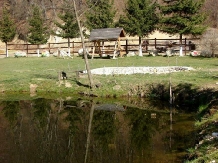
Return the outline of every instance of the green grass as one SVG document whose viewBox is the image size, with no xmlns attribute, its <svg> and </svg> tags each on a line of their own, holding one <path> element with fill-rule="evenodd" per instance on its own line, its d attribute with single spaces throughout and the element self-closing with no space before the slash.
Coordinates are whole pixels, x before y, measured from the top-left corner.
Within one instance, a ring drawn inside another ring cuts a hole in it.
<svg viewBox="0 0 218 163">
<path fill-rule="evenodd" d="M 85 70 L 85 61 L 80 57 L 75 57 L 72 59 L 61 59 L 53 57 L 43 58 L 32 57 L 30 58 L 6 58 L 0 59 L 0 92 L 29 92 L 29 88 L 30 84 L 38 84 L 37 91 L 40 92 L 69 92 L 67 93 L 81 91 L 87 92 L 90 90 L 84 85 L 89 85 L 88 76 L 84 75 L 76 80 L 75 70 Z M 193 67 L 196 71 L 171 73 L 172 84 L 175 85 L 187 83 L 192 85 L 194 87 L 204 88 L 208 87 L 217 88 L 216 82 L 218 82 L 218 58 L 199 58 L 186 56 L 184 57 L 171 57 L 169 58 L 160 56 L 156 57 L 146 57 L 148 56 L 141 57 L 135 56 L 137 57 L 132 57 L 118 58 L 117 60 L 109 59 L 89 59 L 90 69 L 113 66 L 169 66 L 188 66 Z M 135 74 L 131 75 L 116 75 L 112 76 L 98 75 L 93 75 L 94 83 L 97 84 L 101 83 L 101 88 L 93 91 L 100 95 L 111 94 L 109 95 L 117 94 L 115 95 L 127 94 L 129 90 L 135 86 L 144 86 L 156 83 L 163 83 L 167 84 L 169 80 L 169 74 Z M 63 71 L 68 73 L 69 79 L 61 83 L 58 81 L 58 72 Z M 122 89 L 116 90 L 112 89 L 115 85 L 120 85 Z M 66 87 L 66 82 L 70 83 L 72 87 Z M 82 84 L 79 87 L 78 83 Z"/>
</svg>

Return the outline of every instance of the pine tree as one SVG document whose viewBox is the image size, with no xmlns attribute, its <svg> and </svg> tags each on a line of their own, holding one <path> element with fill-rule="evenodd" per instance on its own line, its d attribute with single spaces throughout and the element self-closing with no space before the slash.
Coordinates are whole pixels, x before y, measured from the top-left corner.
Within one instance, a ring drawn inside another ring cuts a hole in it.
<svg viewBox="0 0 218 163">
<path fill-rule="evenodd" d="M 29 33 L 27 39 L 31 44 L 46 44 L 48 40 L 49 36 L 49 34 L 48 29 L 42 16 L 42 14 L 39 8 L 35 6 L 33 9 L 33 11 L 32 16 L 28 22 L 30 27 L 28 33 Z M 39 50 L 38 52 L 38 57 L 39 55 Z"/>
<path fill-rule="evenodd" d="M 6 47 L 6 57 L 8 57 L 8 52 L 7 43 L 13 40 L 16 34 L 16 29 L 14 21 L 10 18 L 10 15 L 8 10 L 4 8 L 3 11 L 2 18 L 0 22 L 0 37 L 1 41 L 5 43 Z"/>
<path fill-rule="evenodd" d="M 160 7 L 162 15 L 162 17 L 160 20 L 160 30 L 167 33 L 172 34 L 179 34 L 180 36 L 180 45 L 182 42 L 182 35 L 193 35 L 195 36 L 200 35 L 206 30 L 206 26 L 202 24 L 205 20 L 206 18 L 205 14 L 201 12 L 201 8 L 204 3 L 204 0 L 171 0 L 164 5 Z"/>
<path fill-rule="evenodd" d="M 89 3 L 91 10 L 91 11 L 86 14 L 86 25 L 89 30 L 101 28 L 109 28 L 114 27 L 114 19 L 116 11 L 113 8 L 113 1 L 111 0 L 96 0 Z"/>
<path fill-rule="evenodd" d="M 67 38 L 68 40 L 68 53 L 70 56 L 70 38 L 74 38 L 79 36 L 79 29 L 74 12 L 75 11 L 71 11 L 68 9 L 66 9 L 64 14 L 60 14 L 58 17 L 62 20 L 63 23 L 55 22 L 55 25 L 61 29 L 58 34 L 56 32 L 55 35 L 56 35 L 63 38 Z"/>
<path fill-rule="evenodd" d="M 128 0 L 127 5 L 125 12 L 126 14 L 121 16 L 118 23 L 119 26 L 124 28 L 126 32 L 132 36 L 139 36 L 139 56 L 142 56 L 141 39 L 143 37 L 147 36 L 153 32 L 156 28 L 156 24 L 158 23 L 158 17 L 156 13 L 157 4 L 152 2 L 151 0 Z"/>
</svg>

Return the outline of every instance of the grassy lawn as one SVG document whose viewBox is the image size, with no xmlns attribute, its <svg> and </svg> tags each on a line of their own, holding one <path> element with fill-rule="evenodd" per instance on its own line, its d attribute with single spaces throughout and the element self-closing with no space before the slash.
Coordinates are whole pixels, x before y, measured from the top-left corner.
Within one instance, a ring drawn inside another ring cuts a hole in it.
<svg viewBox="0 0 218 163">
<path fill-rule="evenodd" d="M 136 56 L 132 57 L 119 58 L 115 60 L 111 59 L 102 59 L 98 58 L 94 59 L 89 59 L 90 69 L 105 67 L 150 66 L 150 67 L 157 66 L 157 67 L 164 66 L 186 66 L 194 68 L 196 70 L 183 72 L 177 72 L 169 74 L 144 74 L 122 75 L 93 75 L 94 84 L 100 85 L 100 87 L 93 90 L 91 93 L 96 94 L 99 96 L 120 96 L 129 94 L 136 95 L 154 85 L 158 85 L 159 84 L 169 86 L 169 80 L 171 77 L 171 84 L 175 87 L 181 84 L 186 85 L 190 85 L 193 89 L 197 89 L 201 90 L 205 88 L 211 88 L 218 91 L 218 58 L 208 58 L 184 56 L 185 57 L 164 57 L 160 56 L 154 57 L 149 57 L 147 56 L 141 57 Z M 32 57 L 26 58 L 14 58 L 10 57 L 0 59 L 0 99 L 6 96 L 10 98 L 16 98 L 17 94 L 30 97 L 31 91 L 31 86 L 35 86 L 38 95 L 57 94 L 59 99 L 60 92 L 62 94 L 70 94 L 71 97 L 79 92 L 90 93 L 88 86 L 89 82 L 87 74 L 83 74 L 77 77 L 75 72 L 79 70 L 85 70 L 85 61 L 80 57 L 75 57 L 72 59 L 62 59 L 53 57 L 45 58 Z M 205 161 L 217 159 L 217 151 L 215 147 L 217 141 L 209 143 L 205 140 L 204 144 L 197 149 L 189 149 L 191 158 L 192 154 L 196 159 L 188 162 L 201 162 L 201 160 L 205 160 Z M 196 122 L 196 126 L 204 131 L 211 134 L 211 131 L 217 131 L 217 121 L 218 115 L 217 113 L 207 118 Z M 59 80 L 58 76 L 60 71 L 65 71 L 68 76 L 68 80 Z M 191 96 L 185 98 L 190 101 L 196 101 L 194 99 L 190 99 Z M 210 93 L 210 92 L 203 97 L 207 100 L 207 97 Z M 190 89 L 184 96 L 189 95 Z M 202 108 L 205 109 L 207 105 L 202 105 Z M 75 96 L 76 99 L 79 96 Z M 213 130 L 211 128 L 214 126 Z"/>
<path fill-rule="evenodd" d="M 53 57 L 45 58 L 30 57 L 28 58 L 4 58 L 0 59 L 0 92 L 29 92 L 31 83 L 37 85 L 37 92 L 67 92 L 69 93 L 81 91 L 85 92 L 90 90 L 85 86 L 89 84 L 88 78 L 86 74 L 81 75 L 80 78 L 76 78 L 76 74 L 75 71 L 81 70 L 85 70 L 85 61 L 80 57 L 75 57 L 72 59 L 62 59 Z M 111 59 L 102 59 L 98 58 L 94 59 L 89 59 L 90 69 L 96 68 L 114 66 L 112 67 L 121 66 L 187 66 L 194 67 L 195 71 L 171 73 L 171 79 L 173 85 L 183 84 L 187 83 L 197 88 L 218 88 L 218 63 L 218 58 L 203 58 L 184 56 L 186 57 L 164 57 L 160 56 L 156 57 L 146 57 L 148 56 L 140 57 L 136 56 L 132 57 L 119 58 L 115 60 Z M 117 75 L 113 76 L 109 75 L 108 76 L 102 75 L 93 75 L 94 83 L 101 85 L 99 89 L 94 90 L 98 95 L 113 94 L 127 94 L 132 88 L 136 88 L 136 86 L 145 86 L 151 84 L 168 84 L 170 74 L 135 74 L 133 75 Z M 58 81 L 58 73 L 61 71 L 65 71 L 68 75 L 68 80 L 64 81 Z M 113 88 L 119 84 L 119 89 L 115 89 Z"/>
</svg>

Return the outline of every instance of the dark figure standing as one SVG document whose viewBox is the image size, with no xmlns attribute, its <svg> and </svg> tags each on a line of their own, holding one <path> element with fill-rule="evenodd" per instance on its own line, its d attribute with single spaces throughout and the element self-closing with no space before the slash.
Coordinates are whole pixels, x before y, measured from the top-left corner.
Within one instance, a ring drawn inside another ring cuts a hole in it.
<svg viewBox="0 0 218 163">
<path fill-rule="evenodd" d="M 67 75 L 63 70 L 62 73 L 62 79 L 67 79 Z"/>
</svg>

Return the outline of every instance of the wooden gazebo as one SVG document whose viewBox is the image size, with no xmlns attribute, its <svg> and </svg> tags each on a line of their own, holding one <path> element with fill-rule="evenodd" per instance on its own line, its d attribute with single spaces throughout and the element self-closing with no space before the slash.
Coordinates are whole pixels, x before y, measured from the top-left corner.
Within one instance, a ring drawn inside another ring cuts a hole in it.
<svg viewBox="0 0 218 163">
<path fill-rule="evenodd" d="M 113 51 L 113 59 L 115 59 L 115 56 L 118 51 L 119 51 L 121 57 L 123 56 L 124 52 L 121 48 L 121 46 L 120 41 L 121 37 L 125 38 L 125 33 L 123 29 L 124 28 L 103 28 L 99 29 L 94 29 L 91 31 L 89 41 L 93 41 L 94 43 L 94 45 L 92 55 L 92 59 L 94 56 L 95 51 L 97 51 L 102 58 L 102 54 L 109 52 L 111 52 L 111 50 L 109 51 L 104 49 L 104 41 L 115 41 L 115 43 Z M 102 44 L 102 50 L 101 47 L 101 42 Z"/>
</svg>

